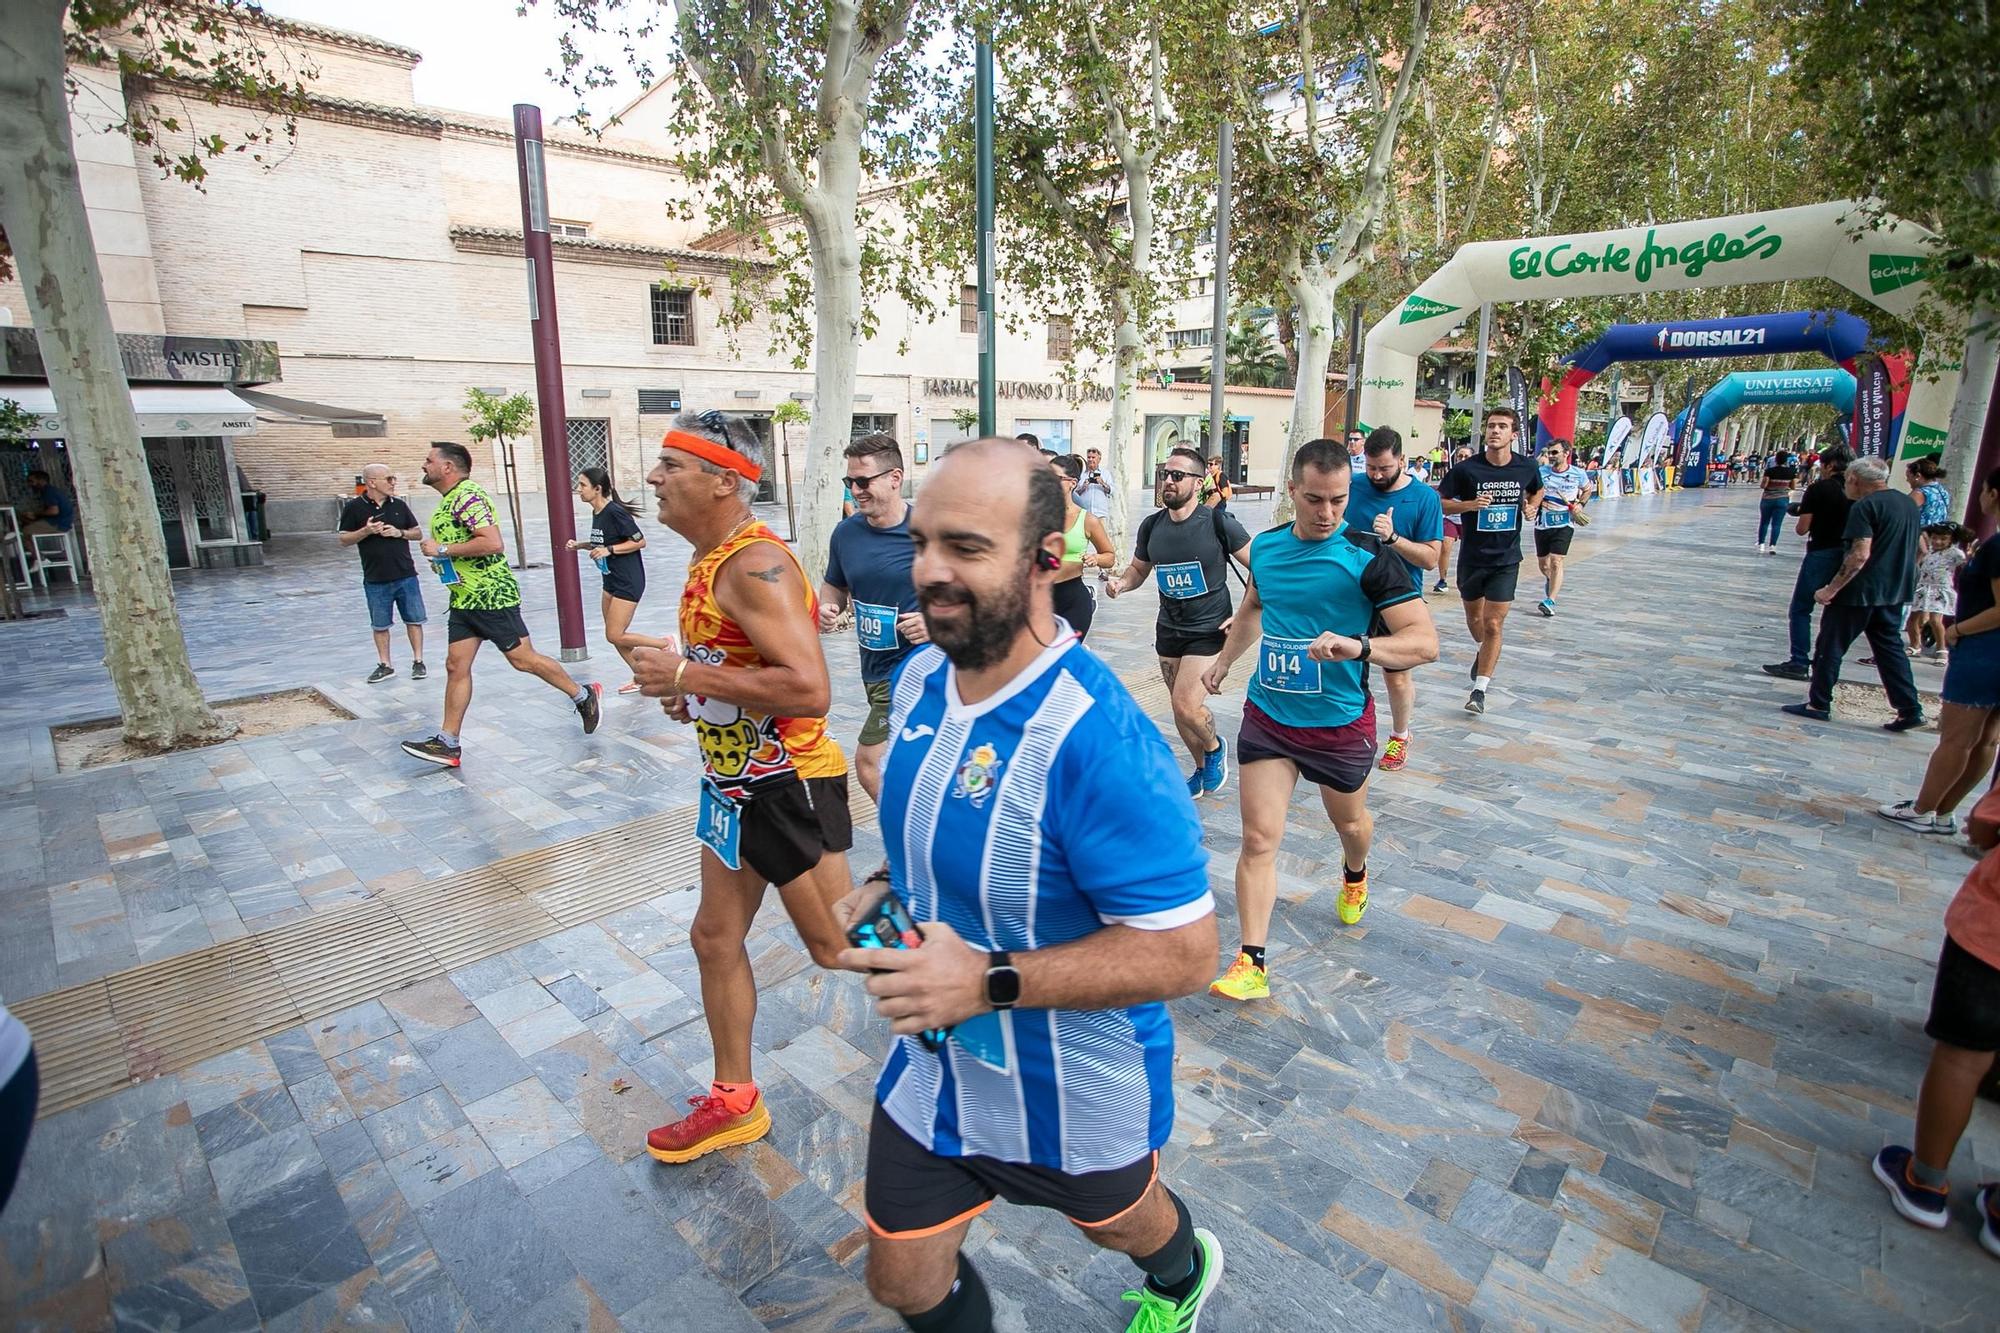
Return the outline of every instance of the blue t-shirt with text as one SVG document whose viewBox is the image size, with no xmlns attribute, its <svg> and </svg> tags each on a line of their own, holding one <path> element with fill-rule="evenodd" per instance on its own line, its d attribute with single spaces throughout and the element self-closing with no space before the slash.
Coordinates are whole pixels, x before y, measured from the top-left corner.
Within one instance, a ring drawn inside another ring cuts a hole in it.
<svg viewBox="0 0 2000 1333">
<path fill-rule="evenodd" d="M 1290 525 L 1261 533 L 1251 544 L 1251 573 L 1262 604 L 1262 631 L 1247 698 L 1274 721 L 1293 728 L 1341 727 L 1359 718 L 1368 704 L 1365 664 L 1357 660 L 1321 663 L 1307 656 L 1311 642 L 1326 632 L 1353 637 L 1370 633 L 1380 611 L 1420 597 L 1403 564 L 1372 536 L 1344 524 L 1325 540 L 1301 540 Z"/>
</svg>

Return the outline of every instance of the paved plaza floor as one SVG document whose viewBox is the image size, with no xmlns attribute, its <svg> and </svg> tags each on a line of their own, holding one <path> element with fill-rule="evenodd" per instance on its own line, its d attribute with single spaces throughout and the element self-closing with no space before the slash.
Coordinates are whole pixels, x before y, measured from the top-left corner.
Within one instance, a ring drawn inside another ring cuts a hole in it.
<svg viewBox="0 0 2000 1333">
<path fill-rule="evenodd" d="M 885 1329 L 901 1326 L 866 1296 L 860 1190 L 874 1074 L 887 1042 L 854 977 L 814 970 L 771 899 L 750 942 L 760 982 L 759 1070 L 776 1122 L 768 1140 L 673 1169 L 644 1156 L 642 1137 L 708 1082 L 693 954 L 695 746 L 651 701 L 607 696 L 603 729 L 586 739 L 554 692 L 483 655 L 461 771 L 430 770 L 395 747 L 438 721 L 444 601 L 433 589 L 433 678 L 387 682 L 360 684 L 373 661 L 353 556 L 322 537 L 279 539 L 265 568 L 175 577 L 195 666 L 214 698 L 312 684 L 355 720 L 73 775 L 55 772 L 48 725 L 111 712 L 94 606 L 60 595 L 66 618 L 0 628 L 11 680 L 0 715 L 0 997 L 37 1027 L 50 1086 L 15 1199 L 0 1223 L 0 1323 L 27 1329 Z M 1911 794 L 1934 737 L 1781 716 L 1803 688 L 1767 678 L 1800 549 L 1755 555 L 1755 495 L 1739 490 L 1616 500 L 1579 539 L 1559 618 L 1535 617 L 1528 574 L 1487 715 L 1462 713 L 1469 648 L 1455 596 L 1433 595 L 1444 655 L 1422 672 L 1411 768 L 1376 780 L 1372 907 L 1358 929 L 1334 917 L 1339 844 L 1304 788 L 1283 850 L 1270 1001 L 1239 1007 L 1201 995 L 1176 1003 L 1178 1124 L 1161 1169 L 1228 1251 L 1204 1330 L 1992 1327 L 2000 1268 L 1977 1247 L 1967 1188 L 1942 1234 L 1898 1220 L 1867 1169 L 1876 1148 L 1909 1138 L 1943 906 L 1971 864 L 1957 847 L 1880 821 L 1873 804 Z M 973 1225 L 971 1243 L 1007 1330 L 1122 1329 L 1136 1272 L 1055 1217 L 999 1205 Z M 1091 641 L 1163 724 L 1149 592 L 1101 606 Z M 1228 948 L 1235 937 L 1230 879 L 1240 830 L 1234 786 L 1201 807 Z M 647 627 L 669 625 L 688 549 L 649 521 Z M 1982 1104 L 1952 1170 L 1955 1186 L 2000 1174 L 2000 1110 Z M 862 718 L 852 643 L 828 642 L 843 744 Z M 526 575 L 528 618 L 545 652 L 557 645 L 547 569 Z M 620 683 L 618 664 L 597 641 L 579 676 Z M 880 857 L 872 818 L 857 832 L 856 867 Z M 1240 693 L 1216 710 L 1233 735 Z"/>
</svg>

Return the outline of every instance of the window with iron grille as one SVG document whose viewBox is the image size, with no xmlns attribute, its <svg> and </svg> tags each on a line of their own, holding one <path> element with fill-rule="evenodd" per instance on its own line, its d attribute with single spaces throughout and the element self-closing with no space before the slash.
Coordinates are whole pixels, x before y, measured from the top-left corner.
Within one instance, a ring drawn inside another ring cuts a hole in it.
<svg viewBox="0 0 2000 1333">
<path fill-rule="evenodd" d="M 652 341 L 657 345 L 695 345 L 694 308 L 694 292 L 690 289 L 655 287 L 651 291 Z"/>
<path fill-rule="evenodd" d="M 573 474 L 592 467 L 610 470 L 610 438 L 609 421 L 604 419 L 566 419 L 566 432 L 571 469 Z"/>
<path fill-rule="evenodd" d="M 973 284 L 966 284 L 961 287 L 959 307 L 961 333 L 977 333 L 979 326 L 979 294 L 977 286 Z"/>
<path fill-rule="evenodd" d="M 1067 361 L 1072 358 L 1074 347 L 1073 323 L 1066 317 L 1049 319 L 1047 326 L 1047 346 L 1046 351 L 1048 359 L 1058 361 Z"/>
</svg>

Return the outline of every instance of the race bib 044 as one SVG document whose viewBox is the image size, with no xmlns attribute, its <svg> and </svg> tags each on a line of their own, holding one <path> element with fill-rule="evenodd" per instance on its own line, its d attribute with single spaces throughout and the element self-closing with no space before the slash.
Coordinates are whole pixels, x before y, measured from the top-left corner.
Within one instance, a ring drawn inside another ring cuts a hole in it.
<svg viewBox="0 0 2000 1333">
<path fill-rule="evenodd" d="M 1203 596 L 1208 592 L 1203 564 L 1197 560 L 1160 565 L 1155 568 L 1156 581 L 1163 596 L 1176 599 L 1188 599 Z"/>
</svg>

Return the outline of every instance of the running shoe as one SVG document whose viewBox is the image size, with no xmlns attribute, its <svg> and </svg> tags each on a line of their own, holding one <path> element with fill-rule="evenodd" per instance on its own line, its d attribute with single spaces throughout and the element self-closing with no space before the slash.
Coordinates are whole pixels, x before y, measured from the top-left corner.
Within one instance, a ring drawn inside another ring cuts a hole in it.
<svg viewBox="0 0 2000 1333">
<path fill-rule="evenodd" d="M 1980 1245 L 1990 1253 L 2000 1258 L 2000 1182 L 1985 1182 L 1978 1186 L 1976 1198 L 1981 1218 Z"/>
<path fill-rule="evenodd" d="M 1879 806 L 1876 811 L 1880 816 L 1904 825 L 1917 832 L 1946 835 L 1952 835 L 1957 831 L 1955 817 L 1951 815 L 1940 816 L 1932 812 L 1919 812 L 1914 809 L 1914 800 L 1906 800 L 1901 802 Z"/>
<path fill-rule="evenodd" d="M 1471 693 L 1464 707 L 1466 711 L 1477 714 L 1483 714 L 1486 710 L 1486 691 L 1474 688 Z"/>
<path fill-rule="evenodd" d="M 1269 998 L 1268 970 L 1255 964 L 1247 954 L 1239 953 L 1227 971 L 1210 986 L 1210 993 L 1225 998 L 1241 1001 Z"/>
<path fill-rule="evenodd" d="M 1224 1266 L 1223 1252 L 1218 1239 L 1207 1229 L 1196 1227 L 1194 1233 L 1201 1274 L 1193 1291 L 1178 1302 L 1155 1291 L 1148 1284 L 1124 1294 L 1123 1300 L 1137 1302 L 1139 1306 L 1127 1328 L 1127 1333 L 1196 1333 L 1202 1308 L 1220 1280 Z"/>
<path fill-rule="evenodd" d="M 1343 878 L 1338 905 L 1338 915 L 1342 925 L 1351 926 L 1358 924 L 1365 912 L 1368 902 L 1368 886 L 1365 874 L 1360 881 L 1347 881 Z"/>
<path fill-rule="evenodd" d="M 1205 763 L 1196 767 L 1188 776 L 1186 780 L 1188 793 L 1191 798 L 1199 799 L 1203 794 L 1206 767 Z"/>
<path fill-rule="evenodd" d="M 1443 592 L 1447 591 L 1449 586 L 1447 581 L 1443 579 L 1439 579 L 1434 585 L 1433 592 Z"/>
<path fill-rule="evenodd" d="M 719 1097 L 704 1094 L 688 1098 L 688 1104 L 694 1108 L 688 1116 L 648 1132 L 646 1143 L 649 1155 L 660 1161 L 675 1164 L 685 1163 L 724 1147 L 749 1143 L 766 1136 L 773 1124 L 760 1091 L 750 1110 L 741 1114 L 732 1114 Z"/>
<path fill-rule="evenodd" d="M 366 678 L 365 683 L 375 684 L 393 677 L 396 673 L 393 667 L 386 663 L 378 663 L 377 667 Z"/>
<path fill-rule="evenodd" d="M 460 767 L 462 751 L 460 746 L 447 744 L 439 737 L 433 736 L 422 740 L 401 742 L 401 747 L 406 754 L 443 766 Z"/>
<path fill-rule="evenodd" d="M 413 661 L 410 675 L 412 680 L 422 680 L 427 679 L 428 674 L 426 665 L 421 659 Z"/>
<path fill-rule="evenodd" d="M 1378 766 L 1381 770 L 1394 771 L 1402 769 L 1406 764 L 1409 745 L 1409 739 L 1392 736 L 1384 747 Z"/>
<path fill-rule="evenodd" d="M 636 693 L 642 688 L 639 682 L 635 680 L 629 680 L 619 687 L 617 692 L 621 695 Z"/>
<path fill-rule="evenodd" d="M 1555 614 L 1555 604 L 1551 599 L 1545 598 L 1538 603 L 1538 609 L 1543 618 L 1553 618 Z"/>
<path fill-rule="evenodd" d="M 575 707 L 582 722 L 584 735 L 593 734 L 600 722 L 602 685 L 593 681 L 587 688 L 588 692 L 586 699 L 576 702 Z"/>
<path fill-rule="evenodd" d="M 1917 1182 L 1909 1168 L 1914 1156 L 1910 1148 L 1892 1145 L 1882 1149 L 1873 1160 L 1872 1169 L 1874 1176 L 1888 1191 L 1895 1210 L 1907 1220 L 1930 1229 L 1943 1229 L 1948 1223 L 1948 1194 L 1946 1189 L 1927 1187 Z"/>
<path fill-rule="evenodd" d="M 1810 669 L 1808 665 L 1788 661 L 1778 663 L 1764 664 L 1761 669 L 1765 674 L 1784 679 L 1802 681 L 1810 679 Z"/>
<path fill-rule="evenodd" d="M 1209 795 L 1219 794 L 1229 775 L 1226 744 L 1219 744 L 1205 757 L 1201 770 L 1203 793 Z"/>
</svg>

